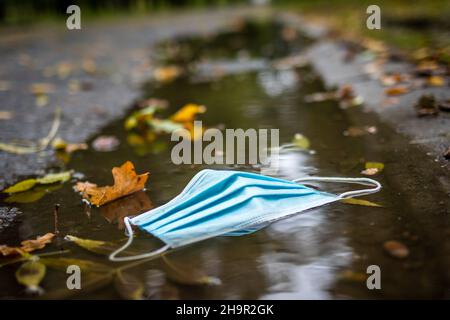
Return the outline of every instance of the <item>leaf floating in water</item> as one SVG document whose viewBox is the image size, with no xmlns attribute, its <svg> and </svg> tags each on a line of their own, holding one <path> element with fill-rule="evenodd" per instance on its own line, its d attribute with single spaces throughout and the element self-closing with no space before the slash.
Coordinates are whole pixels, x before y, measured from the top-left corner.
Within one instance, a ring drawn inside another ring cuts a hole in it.
<svg viewBox="0 0 450 320">
<path fill-rule="evenodd" d="M 190 270 L 182 269 L 176 266 L 171 262 L 170 262 L 166 256 L 162 256 L 162 259 L 167 267 L 165 269 L 167 277 L 174 282 L 181 284 L 188 285 L 221 285 L 222 281 L 218 278 L 199 273 L 198 270 Z"/>
<path fill-rule="evenodd" d="M 368 175 L 374 175 L 380 172 L 384 169 L 384 164 L 379 162 L 366 162 L 365 166 L 365 170 L 362 171 L 361 174 Z"/>
<path fill-rule="evenodd" d="M 392 87 L 385 90 L 385 94 L 389 96 L 395 96 L 402 95 L 408 92 L 409 90 L 407 87 L 403 86 L 399 86 L 397 87 Z"/>
<path fill-rule="evenodd" d="M 361 199 L 349 198 L 344 198 L 346 199 L 342 199 L 339 201 L 346 204 L 357 205 L 373 207 L 382 207 L 382 205 L 376 203 Z"/>
<path fill-rule="evenodd" d="M 71 235 L 66 235 L 64 239 L 73 242 L 79 246 L 89 251 L 100 254 L 107 254 L 107 255 L 114 251 L 116 249 L 114 245 L 108 242 L 96 240 L 86 239 L 79 238 Z"/>
<path fill-rule="evenodd" d="M 206 112 L 206 108 L 205 106 L 191 103 L 185 105 L 173 115 L 172 115 L 170 119 L 175 122 L 183 123 L 186 122 L 190 122 L 194 120 L 197 114 L 201 114 Z"/>
<path fill-rule="evenodd" d="M 440 87 L 445 85 L 445 79 L 441 76 L 430 76 L 427 80 L 427 84 L 430 86 L 435 86 Z"/>
<path fill-rule="evenodd" d="M 26 179 L 28 180 L 24 180 L 2 191 L 4 193 L 9 193 L 9 194 L 22 192 L 28 190 L 32 188 L 36 185 L 37 181 L 36 179 Z"/>
<path fill-rule="evenodd" d="M 52 184 L 58 182 L 63 183 L 67 181 L 71 178 L 72 172 L 73 171 L 64 171 L 66 172 L 48 174 L 41 178 L 36 179 L 37 183 L 42 184 Z"/>
<path fill-rule="evenodd" d="M 308 138 L 307 138 L 303 135 L 299 133 L 296 133 L 292 141 L 292 143 L 294 146 L 299 148 L 303 150 L 308 150 L 310 147 L 310 142 Z"/>
<path fill-rule="evenodd" d="M 143 300 L 144 288 L 145 290 L 144 284 L 131 274 L 120 271 L 118 271 L 116 275 L 114 283 L 116 289 L 119 294 L 123 299 L 132 300 Z"/>
<path fill-rule="evenodd" d="M 392 257 L 401 259 L 405 258 L 409 256 L 409 250 L 406 245 L 402 243 L 397 241 L 392 240 L 390 241 L 386 241 L 383 245 L 385 251 L 389 253 Z"/>
<path fill-rule="evenodd" d="M 129 160 L 120 167 L 114 167 L 112 170 L 114 181 L 114 185 L 112 186 L 99 187 L 95 184 L 87 182 L 78 182 L 74 188 L 76 192 L 80 192 L 83 198 L 87 200 L 94 205 L 99 206 L 143 189 L 148 178 L 148 173 L 137 175 L 135 171 L 134 166 Z"/>
<path fill-rule="evenodd" d="M 39 287 L 39 285 L 45 276 L 46 272 L 46 266 L 38 260 L 34 261 L 28 261 L 21 265 L 19 269 L 15 272 L 16 279 L 19 284 L 23 285 L 27 288 L 27 292 L 31 293 L 35 293 L 42 294 L 43 292 L 42 288 Z"/>
<path fill-rule="evenodd" d="M 147 122 L 152 129 L 157 133 L 169 133 L 169 134 L 175 131 L 183 128 L 183 125 L 182 125 L 171 120 L 152 118 L 154 119 L 149 119 Z"/>
<path fill-rule="evenodd" d="M 73 171 L 67 171 L 65 172 L 48 174 L 40 178 L 34 179 L 28 179 L 20 182 L 2 191 L 2 192 L 12 194 L 12 196 L 8 197 L 4 202 L 11 203 L 30 203 L 38 200 L 44 196 L 48 192 L 56 188 L 42 187 L 38 186 L 33 189 L 31 189 L 37 185 L 44 185 L 53 184 L 58 182 L 63 183 L 70 179 Z"/>
<path fill-rule="evenodd" d="M 7 203 L 31 203 L 39 200 L 48 193 L 60 189 L 62 185 L 60 184 L 52 185 L 38 185 L 31 189 L 24 192 L 16 193 L 11 195 L 3 201 Z"/>
<path fill-rule="evenodd" d="M 0 245 L 0 252 L 3 256 L 20 255 L 44 248 L 46 244 L 50 243 L 55 235 L 52 233 L 48 233 L 43 236 L 39 236 L 34 240 L 28 240 L 22 241 L 20 247 L 10 247 L 6 245 Z"/>
</svg>

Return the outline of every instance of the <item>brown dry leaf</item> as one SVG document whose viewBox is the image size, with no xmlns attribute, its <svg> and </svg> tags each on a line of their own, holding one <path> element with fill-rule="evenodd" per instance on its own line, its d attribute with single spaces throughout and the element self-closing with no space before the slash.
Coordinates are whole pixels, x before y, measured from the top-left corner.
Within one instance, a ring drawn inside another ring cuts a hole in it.
<svg viewBox="0 0 450 320">
<path fill-rule="evenodd" d="M 409 90 L 407 87 L 403 86 L 399 86 L 397 87 L 392 87 L 385 90 L 385 94 L 389 96 L 395 96 L 404 94 L 408 92 Z"/>
<path fill-rule="evenodd" d="M 74 188 L 76 191 L 80 192 L 83 198 L 87 200 L 94 205 L 99 206 L 143 189 L 148 177 L 148 173 L 137 175 L 133 164 L 129 160 L 120 167 L 114 167 L 112 170 L 114 181 L 114 186 L 109 186 L 99 187 L 95 184 L 88 182 L 78 182 Z"/>
<path fill-rule="evenodd" d="M 35 250 L 44 248 L 46 244 L 50 243 L 55 235 L 52 233 L 48 233 L 42 236 L 38 236 L 35 240 L 28 240 L 22 241 L 20 247 L 10 247 L 6 245 L 0 245 L 0 253 L 4 256 L 9 256 L 18 255 L 31 252 Z"/>
</svg>

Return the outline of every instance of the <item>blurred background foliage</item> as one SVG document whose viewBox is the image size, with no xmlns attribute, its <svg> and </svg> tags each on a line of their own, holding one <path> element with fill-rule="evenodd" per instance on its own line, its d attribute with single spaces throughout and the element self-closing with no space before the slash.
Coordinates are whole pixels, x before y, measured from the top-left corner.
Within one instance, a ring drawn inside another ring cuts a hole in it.
<svg viewBox="0 0 450 320">
<path fill-rule="evenodd" d="M 6 25 L 29 24 L 46 21 L 66 19 L 66 7 L 72 4 L 78 4 L 82 10 L 82 18 L 87 19 L 118 15 L 145 14 L 162 11 L 211 7 L 209 8 L 237 5 L 270 3 L 275 7 L 301 12 L 306 17 L 328 25 L 338 33 L 347 37 L 366 36 L 386 41 L 402 49 L 414 49 L 422 47 L 435 47 L 442 48 L 450 45 L 450 0 L 297 0 L 0 0 L 0 24 Z M 382 22 L 383 30 L 376 32 L 366 29 L 365 22 L 367 17 L 366 9 L 369 4 L 378 4 L 382 10 Z"/>
</svg>

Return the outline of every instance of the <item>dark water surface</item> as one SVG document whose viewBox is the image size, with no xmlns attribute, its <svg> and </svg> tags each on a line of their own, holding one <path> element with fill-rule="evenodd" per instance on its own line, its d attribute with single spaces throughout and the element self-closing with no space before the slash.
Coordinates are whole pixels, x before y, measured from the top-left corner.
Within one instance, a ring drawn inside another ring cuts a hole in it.
<svg viewBox="0 0 450 320">
<path fill-rule="evenodd" d="M 402 222 L 407 202 L 389 182 L 389 175 L 396 173 L 387 171 L 374 177 L 384 185 L 382 192 L 364 198 L 382 204 L 381 208 L 335 203 L 275 223 L 256 233 L 240 237 L 219 237 L 189 246 L 167 255 L 170 266 L 160 258 L 127 270 L 146 285 L 147 298 L 254 299 L 399 298 L 416 297 L 443 297 L 447 286 L 441 282 L 440 270 L 427 265 L 426 258 L 414 256 L 402 261 L 389 257 L 383 250 L 383 241 L 399 239 L 415 249 L 415 236 L 421 229 L 419 221 L 407 221 L 407 228 Z M 278 69 L 269 66 L 273 59 L 300 52 L 310 42 L 300 36 L 286 42 L 281 36 L 283 27 L 275 24 L 257 22 L 211 39 L 182 39 L 176 42 L 162 44 L 160 60 L 187 64 L 200 63 L 202 72 L 159 86 L 152 83 L 144 88 L 143 98 L 154 97 L 168 100 L 171 106 L 161 114 L 168 116 L 188 102 L 205 105 L 209 110 L 200 117 L 206 126 L 233 128 L 280 128 L 280 143 L 289 143 L 297 132 L 309 138 L 313 152 L 293 151 L 282 155 L 279 176 L 288 179 L 309 175 L 359 177 L 365 161 L 396 162 L 387 148 L 373 146 L 386 144 L 392 133 L 370 115 L 359 115 L 365 122 L 358 125 L 376 125 L 378 134 L 364 137 L 344 137 L 343 131 L 355 124 L 351 113 L 361 113 L 358 109 L 343 110 L 334 102 L 308 104 L 303 101 L 305 95 L 324 90 L 322 82 L 310 67 Z M 207 166 L 173 165 L 170 156 L 170 136 L 163 136 L 148 146 L 131 146 L 121 120 L 107 126 L 99 135 L 115 135 L 121 142 L 117 151 L 103 153 L 90 150 L 74 153 L 67 167 L 85 175 L 85 179 L 103 185 L 112 183 L 111 168 L 131 159 L 138 172 L 150 172 L 147 189 L 99 208 L 91 208 L 89 213 L 69 182 L 35 202 L 15 205 L 23 212 L 19 222 L 2 234 L 1 243 L 16 243 L 18 239 L 27 239 L 53 230 L 53 206 L 60 203 L 59 230 L 61 235 L 69 234 L 84 238 L 109 241 L 125 240 L 121 218 L 125 215 L 134 215 L 165 203 L 178 194 L 196 173 Z M 116 266 L 103 256 L 93 254 L 63 240 L 62 236 L 41 252 L 69 249 L 70 253 L 59 256 L 86 259 Z M 28 297 L 13 277 L 18 264 L 0 268 L 0 291 L 2 297 Z M 200 273 L 219 278 L 222 285 L 198 286 L 177 283 L 170 275 L 174 266 L 189 275 Z M 65 297 L 66 273 L 49 269 L 41 286 L 53 297 Z M 382 272 L 382 290 L 368 290 L 365 283 L 366 267 L 372 264 L 380 265 Z M 76 298 L 120 298 L 112 283 L 95 290 L 81 290 Z M 134 244 L 135 251 L 147 251 L 160 245 L 159 241 L 140 232 Z M 341 192 L 347 186 L 321 185 L 326 190 Z M 225 74 L 209 82 L 213 68 Z M 231 168 L 258 172 L 258 168 L 246 167 Z M 167 57 L 167 50 L 175 50 L 178 54 Z"/>
</svg>

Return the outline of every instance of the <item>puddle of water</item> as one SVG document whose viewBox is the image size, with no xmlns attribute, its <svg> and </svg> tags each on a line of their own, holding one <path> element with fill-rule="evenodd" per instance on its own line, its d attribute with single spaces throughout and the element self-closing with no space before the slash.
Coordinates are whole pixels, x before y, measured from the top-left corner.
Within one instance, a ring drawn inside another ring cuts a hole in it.
<svg viewBox="0 0 450 320">
<path fill-rule="evenodd" d="M 392 200 L 395 190 L 370 196 L 370 200 L 384 204 L 384 208 L 370 208 L 337 203 L 280 221 L 254 234 L 240 237 L 219 237 L 181 249 L 169 255 L 171 263 L 188 270 L 197 270 L 222 279 L 222 285 L 201 287 L 181 285 L 164 279 L 165 265 L 156 260 L 129 270 L 133 275 L 147 283 L 148 297 L 153 298 L 235 299 L 285 298 L 289 299 L 364 298 L 380 298 L 380 293 L 367 290 L 365 282 L 342 277 L 343 272 L 350 270 L 356 273 L 364 273 L 368 265 L 377 264 L 392 274 L 384 280 L 382 297 L 403 297 L 414 296 L 413 273 L 404 272 L 397 263 L 383 253 L 380 244 L 398 234 L 395 221 L 402 209 L 402 202 Z M 370 144 L 381 143 L 383 134 L 367 138 L 347 138 L 342 134 L 353 122 L 334 102 L 304 104 L 304 95 L 324 90 L 321 80 L 308 68 L 278 70 L 270 66 L 270 60 L 300 51 L 309 42 L 302 38 L 286 42 L 281 38 L 282 28 L 278 24 L 249 24 L 239 31 L 225 33 L 210 39 L 188 39 L 163 44 L 161 48 L 173 50 L 178 54 L 165 60 L 191 64 L 195 61 L 212 65 L 227 66 L 231 73 L 215 81 L 194 81 L 188 77 L 156 88 L 153 83 L 146 86 L 144 98 L 154 97 L 169 100 L 170 108 L 163 112 L 169 115 L 187 102 L 204 104 L 209 110 L 201 117 L 205 124 L 211 126 L 222 125 L 228 128 L 280 128 L 280 141 L 286 143 L 298 132 L 310 138 L 315 153 L 293 152 L 282 155 L 280 174 L 283 178 L 291 179 L 308 174 L 323 176 L 359 176 L 363 160 L 373 156 L 382 162 L 386 155 L 370 152 Z M 171 163 L 169 137 L 160 138 L 158 144 L 138 149 L 127 144 L 127 134 L 121 120 L 106 127 L 100 134 L 117 136 L 122 143 L 115 152 L 101 153 L 90 150 L 73 154 L 69 167 L 100 185 L 111 184 L 111 168 L 129 160 L 134 163 L 138 172 L 151 171 L 146 190 L 88 212 L 69 182 L 34 203 L 16 205 L 22 213 L 20 221 L 1 235 L 1 243 L 11 243 L 51 231 L 53 227 L 53 206 L 60 203 L 59 228 L 62 235 L 70 234 L 85 238 L 116 241 L 124 239 L 123 226 L 119 223 L 123 216 L 135 214 L 166 203 L 180 192 L 194 174 L 205 167 L 184 165 L 176 166 Z M 24 290 L 15 282 L 13 274 L 17 266 L 0 268 L 1 297 L 25 297 Z M 59 239 L 47 250 L 71 249 L 70 256 L 106 263 L 106 258 L 94 255 Z M 65 287 L 66 274 L 50 270 L 42 285 L 49 291 Z M 118 298 L 113 285 L 98 290 L 81 292 L 80 298 Z M 158 245 L 158 241 L 140 233 L 134 244 L 137 251 L 147 251 Z M 426 275 L 421 290 L 425 295 L 434 293 L 433 277 Z M 342 190 L 337 186 L 327 187 L 336 193 Z M 372 122 L 366 124 L 377 125 L 382 132 L 382 125 Z M 244 170 L 255 170 L 250 168 L 238 168 Z M 387 182 L 380 176 L 381 183 Z"/>
</svg>

